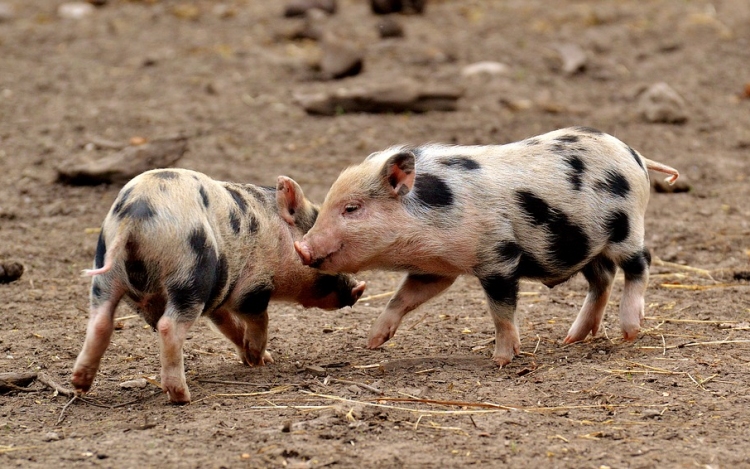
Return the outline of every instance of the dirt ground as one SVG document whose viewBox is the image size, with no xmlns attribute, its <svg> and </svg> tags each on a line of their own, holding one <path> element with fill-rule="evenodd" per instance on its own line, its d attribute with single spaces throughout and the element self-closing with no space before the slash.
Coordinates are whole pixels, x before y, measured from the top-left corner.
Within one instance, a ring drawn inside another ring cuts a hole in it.
<svg viewBox="0 0 750 469">
<path fill-rule="evenodd" d="M 405 29 L 405 38 L 380 40 L 366 0 L 343 0 L 326 27 L 365 50 L 365 68 L 358 77 L 321 82 L 308 67 L 320 54 L 317 43 L 283 38 L 301 20 L 283 18 L 283 2 L 241 0 L 172 2 L 113 0 L 81 20 L 60 19 L 54 0 L 4 0 L 15 9 L 11 19 L 0 20 L 0 261 L 21 261 L 27 270 L 19 281 L 0 286 L 0 372 L 42 371 L 66 386 L 85 334 L 89 283 L 78 273 L 92 264 L 98 228 L 120 186 L 71 187 L 55 183 L 55 167 L 71 159 L 106 156 L 107 150 L 85 149 L 94 138 L 120 142 L 183 133 L 189 136 L 189 153 L 177 164 L 217 178 L 268 185 L 281 173 L 295 178 L 313 199 L 321 201 L 340 169 L 392 144 L 434 141 L 467 144 L 507 143 L 568 125 L 586 125 L 614 134 L 649 158 L 677 167 L 691 188 L 688 193 L 651 193 L 645 240 L 655 256 L 643 330 L 634 344 L 622 342 L 616 311 L 623 280 L 618 277 L 600 336 L 568 347 L 561 343 L 585 296 L 585 282 L 580 276 L 552 289 L 524 282 L 518 311 L 523 353 L 502 370 L 491 363 L 493 328 L 478 281 L 467 277 L 407 318 L 395 337 L 378 351 L 365 349 L 366 334 L 388 297 L 366 298 L 352 308 L 331 312 L 282 304 L 271 306 L 270 346 L 277 363 L 263 368 L 242 367 L 229 343 L 200 321 L 184 346 L 192 404 L 173 407 L 154 385 L 127 390 L 119 384 L 142 377 L 159 379 L 158 337 L 124 305 L 118 312 L 118 326 L 87 402 L 72 402 L 35 382 L 35 391 L 0 395 L 0 467 L 500 467 L 750 467 L 750 100 L 742 94 L 750 79 L 750 4 L 746 0 L 563 1 L 525 0 L 432 0 L 423 15 L 395 17 Z M 458 111 L 420 114 L 343 114 L 332 117 L 307 116 L 294 95 L 405 79 L 464 88 Z M 686 123 L 648 123 L 638 113 L 639 96 L 646 86 L 665 81 L 685 99 Z M 577 43 L 587 53 L 586 70 L 572 75 L 559 70 L 556 45 Z M 367 271 L 368 296 L 393 291 L 400 275 Z M 508 67 L 499 75 L 463 76 L 464 66 L 481 61 L 499 61 Z"/>
</svg>

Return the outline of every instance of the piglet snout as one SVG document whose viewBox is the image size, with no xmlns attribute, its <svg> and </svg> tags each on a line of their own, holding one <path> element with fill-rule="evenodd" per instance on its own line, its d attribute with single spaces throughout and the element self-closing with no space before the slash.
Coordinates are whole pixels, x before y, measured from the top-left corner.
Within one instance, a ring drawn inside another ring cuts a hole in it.
<svg viewBox="0 0 750 469">
<path fill-rule="evenodd" d="M 352 302 L 351 306 L 357 302 L 363 294 L 366 288 L 366 282 L 360 280 L 352 290 Z"/>
<path fill-rule="evenodd" d="M 313 263 L 312 255 L 310 251 L 309 247 L 304 241 L 300 242 L 301 241 L 294 241 L 294 247 L 301 260 L 304 265 L 309 265 Z"/>
</svg>

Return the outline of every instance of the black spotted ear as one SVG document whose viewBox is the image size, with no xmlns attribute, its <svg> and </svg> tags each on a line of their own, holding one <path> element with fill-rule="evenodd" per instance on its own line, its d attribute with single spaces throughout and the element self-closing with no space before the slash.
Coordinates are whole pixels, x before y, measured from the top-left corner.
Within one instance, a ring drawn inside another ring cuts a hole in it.
<svg viewBox="0 0 750 469">
<path fill-rule="evenodd" d="M 401 196 L 405 195 L 411 191 L 413 187 L 416 173 L 415 168 L 415 154 L 409 151 L 402 151 L 388 158 L 383 168 L 382 173 L 385 183 L 396 196 Z"/>
<path fill-rule="evenodd" d="M 276 194 L 277 204 L 280 216 L 290 225 L 294 226 L 297 218 L 306 208 L 307 201 L 300 186 L 291 178 L 284 176 L 279 176 L 277 180 L 277 185 Z"/>
</svg>

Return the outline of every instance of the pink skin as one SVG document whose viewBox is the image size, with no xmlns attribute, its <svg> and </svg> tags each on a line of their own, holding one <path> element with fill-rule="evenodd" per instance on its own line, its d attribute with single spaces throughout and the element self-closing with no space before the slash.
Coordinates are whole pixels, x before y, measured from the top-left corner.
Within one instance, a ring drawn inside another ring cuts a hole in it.
<svg viewBox="0 0 750 469">
<path fill-rule="evenodd" d="M 318 307 L 326 309 L 335 309 L 354 304 L 365 291 L 366 283 L 342 276 L 333 281 L 335 288 L 327 295 L 312 288 L 326 274 L 300 265 L 296 254 L 290 248 L 295 236 L 299 236 L 298 219 L 294 216 L 310 217 L 312 206 L 294 180 L 280 176 L 277 190 L 277 205 L 281 219 L 269 221 L 272 228 L 270 236 L 274 241 L 266 251 L 267 257 L 259 267 L 259 259 L 253 259 L 253 264 L 246 267 L 237 281 L 235 293 L 239 294 L 256 281 L 255 274 L 272 272 L 274 280 L 272 299 L 299 303 L 306 307 Z M 114 327 L 113 320 L 117 305 L 126 292 L 127 281 L 118 278 L 122 271 L 113 268 L 125 255 L 126 244 L 118 237 L 109 246 L 103 268 L 86 271 L 89 276 L 108 275 L 104 283 L 109 286 L 106 299 L 99 305 L 93 298 L 84 345 L 74 365 L 72 383 L 79 396 L 90 390 L 104 354 L 110 342 Z M 191 398 L 185 377 L 182 350 L 188 331 L 203 310 L 203 304 L 179 311 L 170 303 L 150 309 L 148 301 L 144 299 L 139 304 L 145 315 L 153 314 L 159 336 L 162 388 L 173 404 L 188 404 Z M 213 325 L 235 345 L 241 361 L 248 366 L 261 366 L 274 362 L 271 354 L 266 350 L 268 322 L 267 311 L 249 316 L 234 310 L 237 298 L 231 296 L 222 307 L 207 313 Z"/>
<path fill-rule="evenodd" d="M 424 234 L 426 229 L 408 214 L 398 199 L 414 187 L 414 170 L 407 165 L 401 167 L 395 163 L 388 168 L 383 189 L 387 193 L 383 197 L 369 198 L 356 191 L 356 183 L 346 178 L 337 180 L 329 192 L 314 227 L 294 246 L 302 262 L 325 271 L 355 273 L 361 270 L 376 268 L 391 268 L 407 259 L 412 269 L 431 275 L 408 274 L 405 278 L 383 312 L 376 320 L 369 334 L 368 348 L 376 348 L 392 338 L 404 316 L 428 300 L 440 294 L 454 282 L 458 275 L 469 273 L 476 260 L 476 240 L 461 239 L 436 233 Z M 514 308 L 493 305 L 490 309 L 496 328 L 496 344 L 493 358 L 498 365 L 508 364 L 521 348 L 518 331 L 513 320 Z M 401 233 L 394 233 L 390 226 L 398 226 Z M 475 228 L 467 225 L 467 231 Z"/>
</svg>

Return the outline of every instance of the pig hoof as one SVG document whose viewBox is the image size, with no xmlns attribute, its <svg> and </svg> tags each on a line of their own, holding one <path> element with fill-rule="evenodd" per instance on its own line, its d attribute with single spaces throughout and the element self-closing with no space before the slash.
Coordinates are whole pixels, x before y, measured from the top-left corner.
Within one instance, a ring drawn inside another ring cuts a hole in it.
<svg viewBox="0 0 750 469">
<path fill-rule="evenodd" d="M 623 338 L 625 341 L 632 342 L 636 340 L 638 336 L 639 330 L 637 327 L 636 329 L 628 331 L 629 330 L 623 330 Z"/>
<path fill-rule="evenodd" d="M 566 337 L 563 342 L 565 344 L 571 344 L 583 341 L 587 338 L 588 334 L 588 332 L 587 331 L 585 335 L 569 333 Z"/>
<path fill-rule="evenodd" d="M 171 403 L 178 405 L 182 405 L 190 403 L 191 399 L 189 390 L 185 387 L 181 388 L 175 387 L 163 387 L 163 391 L 167 393 Z"/>
<path fill-rule="evenodd" d="M 390 339 L 390 337 L 386 335 L 377 335 L 379 336 L 374 336 L 369 338 L 368 340 L 367 347 L 369 349 L 375 349 L 381 346 Z"/>
<path fill-rule="evenodd" d="M 265 351 L 262 358 L 261 357 L 260 364 L 262 366 L 267 364 L 271 364 L 275 363 L 270 352 L 266 351 Z"/>
<path fill-rule="evenodd" d="M 83 394 L 89 391 L 94 379 L 97 370 L 92 370 L 86 367 L 82 367 L 81 369 L 76 369 L 73 373 L 71 380 L 71 382 L 76 392 Z"/>
<path fill-rule="evenodd" d="M 518 342 L 514 342 L 503 344 L 500 346 L 496 346 L 493 356 L 493 360 L 497 365 L 501 367 L 510 363 L 515 355 L 520 354 L 520 341 Z"/>
</svg>

